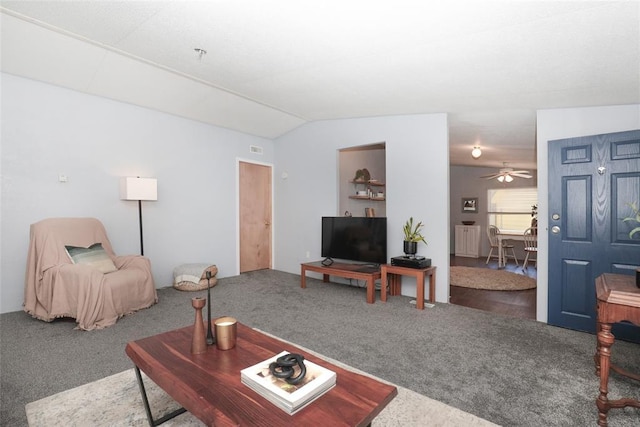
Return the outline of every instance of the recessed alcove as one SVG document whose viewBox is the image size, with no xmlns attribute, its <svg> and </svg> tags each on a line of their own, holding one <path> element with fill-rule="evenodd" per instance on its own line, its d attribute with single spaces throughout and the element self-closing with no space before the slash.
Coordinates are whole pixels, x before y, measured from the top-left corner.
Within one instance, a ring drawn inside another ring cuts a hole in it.
<svg viewBox="0 0 640 427">
<path fill-rule="evenodd" d="M 345 215 L 347 212 L 356 217 L 367 216 L 367 208 L 373 209 L 373 214 L 377 217 L 386 217 L 386 147 L 384 142 L 351 147 L 338 150 L 338 189 L 339 199 L 337 215 Z M 357 170 L 367 169 L 369 173 L 369 180 L 355 179 Z M 358 195 L 358 191 L 368 191 L 367 195 Z"/>
</svg>

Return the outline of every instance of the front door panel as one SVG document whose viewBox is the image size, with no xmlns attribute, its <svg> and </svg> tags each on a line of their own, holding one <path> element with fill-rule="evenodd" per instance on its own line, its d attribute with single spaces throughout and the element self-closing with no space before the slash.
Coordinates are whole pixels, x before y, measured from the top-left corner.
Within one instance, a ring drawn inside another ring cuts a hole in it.
<svg viewBox="0 0 640 427">
<path fill-rule="evenodd" d="M 629 237 L 631 224 L 623 222 L 623 218 L 631 215 L 630 202 L 640 203 L 640 130 L 618 133 L 549 141 L 549 324 L 595 333 L 596 310 L 595 278 L 605 272 L 632 274 L 640 265 L 640 236 Z M 640 329 L 629 325 L 615 325 L 614 332 L 618 338 L 640 341 Z"/>
</svg>

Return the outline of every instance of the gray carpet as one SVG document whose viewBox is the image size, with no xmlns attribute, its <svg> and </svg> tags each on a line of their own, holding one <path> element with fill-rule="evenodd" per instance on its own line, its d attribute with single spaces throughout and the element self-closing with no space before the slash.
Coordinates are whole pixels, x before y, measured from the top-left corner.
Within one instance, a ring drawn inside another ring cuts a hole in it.
<svg viewBox="0 0 640 427">
<path fill-rule="evenodd" d="M 512 318 L 448 304 L 436 304 L 435 308 L 417 310 L 408 297 L 390 297 L 387 303 L 365 304 L 365 289 L 307 279 L 307 290 L 299 287 L 299 276 L 275 271 L 262 271 L 221 279 L 213 291 L 213 312 L 215 316 L 232 315 L 242 322 L 311 349 L 379 377 L 498 424 L 509 426 L 574 426 L 595 425 L 597 412 L 594 401 L 598 392 L 598 380 L 594 373 L 592 357 L 596 345 L 592 335 L 548 326 L 534 321 Z M 84 332 L 73 330 L 74 322 L 61 320 L 49 324 L 32 319 L 21 311 L 0 315 L 1 327 L 1 411 L 0 426 L 26 426 L 24 404 L 120 372 L 133 366 L 124 353 L 126 342 L 194 323 L 194 313 L 190 303 L 190 297 L 206 295 L 206 291 L 188 293 L 166 288 L 159 290 L 160 304 L 124 318 L 112 327 L 101 331 Z M 619 341 L 614 347 L 614 361 L 627 369 L 640 370 L 640 346 Z M 640 397 L 639 383 L 614 375 L 610 382 L 610 396 Z M 640 421 L 640 410 L 628 408 L 609 412 L 610 426 L 636 426 Z"/>
</svg>

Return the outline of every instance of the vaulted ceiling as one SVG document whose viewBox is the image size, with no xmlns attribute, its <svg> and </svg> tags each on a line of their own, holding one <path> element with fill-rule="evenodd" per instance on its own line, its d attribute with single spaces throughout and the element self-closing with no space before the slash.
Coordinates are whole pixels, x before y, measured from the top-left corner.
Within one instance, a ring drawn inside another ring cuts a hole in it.
<svg viewBox="0 0 640 427">
<path fill-rule="evenodd" d="M 98 1 L 1 1 L 1 71 L 273 139 L 309 121 L 400 114 L 449 113 L 450 163 L 460 165 L 535 168 L 536 109 L 640 103 L 640 3 L 636 1 L 520 1 L 330 0 Z M 469 155 L 474 145 L 482 146 L 483 156 L 476 161 Z"/>
</svg>

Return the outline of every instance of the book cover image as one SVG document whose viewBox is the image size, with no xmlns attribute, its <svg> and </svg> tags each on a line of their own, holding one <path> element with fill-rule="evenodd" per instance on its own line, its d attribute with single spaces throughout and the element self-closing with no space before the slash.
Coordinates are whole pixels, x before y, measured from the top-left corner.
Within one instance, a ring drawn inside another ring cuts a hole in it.
<svg viewBox="0 0 640 427">
<path fill-rule="evenodd" d="M 318 377 L 321 374 L 317 372 L 307 363 L 307 371 L 305 377 L 299 384 L 293 385 L 288 383 L 283 379 L 278 378 L 272 375 L 268 366 L 261 368 L 257 375 L 265 379 L 288 393 L 292 393 L 300 389 Z M 296 377 L 300 374 L 301 368 L 295 365 L 293 377 Z"/>
<path fill-rule="evenodd" d="M 288 384 L 285 379 L 278 378 L 271 374 L 269 365 L 281 356 L 290 354 L 284 351 L 268 359 L 241 371 L 241 379 L 243 383 L 282 408 L 289 411 L 298 409 L 309 403 L 333 387 L 336 383 L 336 374 L 332 371 L 305 359 L 306 374 L 303 380 L 295 385 Z M 294 376 L 300 375 L 300 369 L 297 365 L 294 369 Z"/>
</svg>

